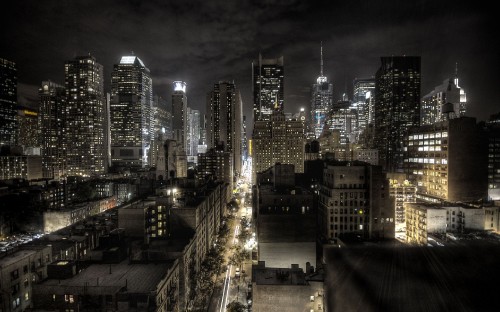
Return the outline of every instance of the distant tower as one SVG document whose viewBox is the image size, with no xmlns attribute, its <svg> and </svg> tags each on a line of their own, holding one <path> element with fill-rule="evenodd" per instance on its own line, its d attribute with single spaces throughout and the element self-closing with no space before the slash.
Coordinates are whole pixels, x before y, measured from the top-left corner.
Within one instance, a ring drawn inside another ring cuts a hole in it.
<svg viewBox="0 0 500 312">
<path fill-rule="evenodd" d="M 66 152 L 67 174 L 71 176 L 89 176 L 103 174 L 107 170 L 105 139 L 105 117 L 106 101 L 104 93 L 103 74 L 103 66 L 97 62 L 91 55 L 78 57 L 65 63 L 65 80 L 66 98 L 64 143 Z"/>
<path fill-rule="evenodd" d="M 353 104 L 358 113 L 358 127 L 360 132 L 364 131 L 369 123 L 373 123 L 373 98 L 375 87 L 375 78 L 366 78 L 362 79 L 354 79 L 353 89 L 354 93 Z"/>
<path fill-rule="evenodd" d="M 0 58 L 0 146 L 5 145 L 14 145 L 16 142 L 16 137 L 17 124 L 16 120 L 17 110 L 17 68 L 15 63 L 5 59 Z"/>
<path fill-rule="evenodd" d="M 404 156 L 404 148 L 403 143 L 407 134 L 409 129 L 420 124 L 420 93 L 421 79 L 420 72 L 421 64 L 419 56 L 392 56 L 392 57 L 381 57 L 381 66 L 376 74 L 375 99 L 375 145 L 379 150 L 380 163 L 387 172 L 402 172 Z"/>
<path fill-rule="evenodd" d="M 283 56 L 276 59 L 263 59 L 259 53 L 259 58 L 257 62 L 252 62 L 252 77 L 253 97 L 254 101 L 253 108 L 254 123 L 259 120 L 270 120 L 273 112 L 278 111 L 283 112 L 284 106 L 284 67 Z"/>
<path fill-rule="evenodd" d="M 437 86 L 429 93 L 422 98 L 421 103 L 421 125 L 429 125 L 452 118 L 456 118 L 464 116 L 466 112 L 466 94 L 463 88 L 458 85 L 458 65 L 456 65 L 454 78 L 445 79 L 441 85 Z M 446 107 L 442 107 L 446 104 Z"/>
<path fill-rule="evenodd" d="M 39 117 L 41 132 L 40 138 L 43 170 L 43 174 L 44 178 L 51 178 L 58 179 L 64 175 L 65 165 L 65 150 L 63 149 L 64 117 L 64 112 L 66 100 L 65 91 L 64 87 L 50 81 L 44 81 L 39 91 L 40 102 L 40 110 Z"/>
<path fill-rule="evenodd" d="M 327 82 L 327 77 L 323 75 L 323 51 L 321 43 L 320 54 L 320 75 L 317 79 L 316 83 L 312 85 L 311 104 L 311 108 L 310 112 L 311 116 L 310 123 L 310 127 L 314 134 L 314 137 L 317 138 L 321 135 L 326 117 L 328 113 L 332 107 L 333 91 L 333 85 Z"/>
<path fill-rule="evenodd" d="M 111 101 L 110 106 L 111 112 L 110 117 L 111 125 L 111 147 L 112 163 L 118 165 L 129 167 L 144 167 L 149 165 L 148 156 L 152 138 L 152 110 L 153 98 L 152 81 L 149 69 L 144 64 L 137 56 L 123 56 L 119 64 L 115 64 L 111 79 Z"/>
<path fill-rule="evenodd" d="M 172 119 L 173 137 L 182 147 L 186 151 L 188 150 L 187 145 L 187 141 L 186 137 L 187 133 L 187 104 L 186 87 L 186 83 L 181 81 L 175 81 L 173 82 L 172 107 Z"/>
<path fill-rule="evenodd" d="M 242 102 L 240 93 L 234 83 L 226 82 L 221 82 L 214 84 L 214 89 L 207 94 L 207 105 L 206 109 L 207 115 L 207 134 L 208 148 L 211 149 L 223 144 L 225 151 L 232 153 L 233 162 L 232 167 L 237 175 L 241 173 L 242 157 Z"/>
</svg>

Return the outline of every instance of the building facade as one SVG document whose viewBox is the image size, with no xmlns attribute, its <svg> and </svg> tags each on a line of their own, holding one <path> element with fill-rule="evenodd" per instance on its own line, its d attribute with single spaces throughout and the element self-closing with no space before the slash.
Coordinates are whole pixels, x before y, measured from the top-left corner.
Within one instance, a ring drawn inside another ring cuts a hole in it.
<svg viewBox="0 0 500 312">
<path fill-rule="evenodd" d="M 115 63 L 111 77 L 110 127 L 111 135 L 111 156 L 112 164 L 117 166 L 141 168 L 149 166 L 150 162 L 148 158 L 152 140 L 154 123 L 152 120 L 153 108 L 153 98 L 152 81 L 149 69 L 144 64 L 137 56 L 123 56 L 118 64 Z"/>
<path fill-rule="evenodd" d="M 43 174 L 45 178 L 51 178 L 58 179 L 65 175 L 65 150 L 64 146 L 65 116 L 66 91 L 64 87 L 51 81 L 43 81 L 42 85 L 39 89 L 40 106 L 39 111 L 40 135 L 41 150 L 43 166 Z"/>
<path fill-rule="evenodd" d="M 207 105 L 206 109 L 207 115 L 207 136 L 208 148 L 215 148 L 223 144 L 225 151 L 231 152 L 233 164 L 231 164 L 235 177 L 241 173 L 242 159 L 242 103 L 240 93 L 234 83 L 226 82 L 219 82 L 214 85 L 214 89 L 207 94 Z"/>
<path fill-rule="evenodd" d="M 381 57 L 382 64 L 376 74 L 375 89 L 375 145 L 379 150 L 380 162 L 384 169 L 389 172 L 402 172 L 403 168 L 404 150 L 404 139 L 411 127 L 419 126 L 420 120 L 420 88 L 421 82 L 420 57 L 414 56 L 394 56 L 390 57 Z"/>
<path fill-rule="evenodd" d="M 173 139 L 177 141 L 183 149 L 184 151 L 188 151 L 187 140 L 187 102 L 186 87 L 186 83 L 181 81 L 173 81 L 172 107 L 172 121 Z"/>
<path fill-rule="evenodd" d="M 432 202 L 447 201 L 461 201 L 465 202 L 478 200 L 487 196 L 487 144 L 484 130 L 476 123 L 476 119 L 471 117 L 461 117 L 417 128 L 411 131 L 405 144 L 407 148 L 407 158 L 405 158 L 405 167 L 410 179 L 417 187 L 417 197 L 423 200 Z"/>
<path fill-rule="evenodd" d="M 284 65 L 283 56 L 276 59 L 263 59 L 259 53 L 259 60 L 252 62 L 252 77 L 253 107 L 253 122 L 264 120 L 270 120 L 273 113 L 275 111 L 283 112 L 284 106 Z"/>
<path fill-rule="evenodd" d="M 254 176 L 259 172 L 266 170 L 277 163 L 286 164 L 293 164 L 295 167 L 295 172 L 300 173 L 304 172 L 304 148 L 305 144 L 304 123 L 300 120 L 287 120 L 284 114 L 279 112 L 274 112 L 269 121 L 259 121 L 255 122 L 254 126 L 252 143 L 253 145 L 253 153 L 252 157 L 253 171 Z"/>
<path fill-rule="evenodd" d="M 80 56 L 65 63 L 65 74 L 66 104 L 64 112 L 65 123 L 63 148 L 65 149 L 67 176 L 91 176 L 105 173 L 107 169 L 106 157 L 105 134 L 106 99 L 104 94 L 103 67 L 93 56 Z"/>
<path fill-rule="evenodd" d="M 5 145 L 14 145 L 16 141 L 17 121 L 16 123 L 17 107 L 17 67 L 15 63 L 6 59 L 0 58 L 0 146 Z"/>
<path fill-rule="evenodd" d="M 362 79 L 355 79 L 353 85 L 353 89 L 354 93 L 353 102 L 352 106 L 357 110 L 358 114 L 358 123 L 359 131 L 361 132 L 365 130 L 368 124 L 373 123 L 374 108 L 373 105 L 373 99 L 375 91 L 375 78 L 364 78 Z"/>
</svg>

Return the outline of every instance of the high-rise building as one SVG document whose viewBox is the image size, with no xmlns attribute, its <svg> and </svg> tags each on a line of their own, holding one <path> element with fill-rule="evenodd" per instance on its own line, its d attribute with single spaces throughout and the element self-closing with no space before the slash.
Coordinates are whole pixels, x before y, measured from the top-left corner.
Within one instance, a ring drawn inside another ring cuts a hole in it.
<svg viewBox="0 0 500 312">
<path fill-rule="evenodd" d="M 202 153 L 206 153 L 208 144 L 207 141 L 207 118 L 206 114 L 203 114 L 200 119 L 200 140 L 198 146 L 198 154 Z"/>
<path fill-rule="evenodd" d="M 404 153 L 403 149 L 404 143 L 404 139 L 411 127 L 418 126 L 420 122 L 420 87 L 421 83 L 420 66 L 420 57 L 416 56 L 392 56 L 392 57 L 381 57 L 381 66 L 376 74 L 375 99 L 375 146 L 379 149 L 380 163 L 387 172 L 402 172 L 403 166 Z"/>
<path fill-rule="evenodd" d="M 332 109 L 330 110 L 326 116 L 325 123 L 325 127 L 328 129 L 323 129 L 325 133 L 321 133 L 325 135 L 328 131 L 340 130 L 341 139 L 341 143 L 346 144 L 350 142 L 355 142 L 357 139 L 357 119 L 358 117 L 357 110 L 352 107 L 350 101 L 339 101 L 333 105 Z"/>
<path fill-rule="evenodd" d="M 40 133 L 38 119 L 38 111 L 28 108 L 23 107 L 19 107 L 17 116 L 18 132 L 17 136 L 18 140 L 17 145 L 23 146 L 24 153 L 29 154 L 35 154 L 39 155 L 40 148 L 39 141 Z"/>
<path fill-rule="evenodd" d="M 16 141 L 17 121 L 16 123 L 17 107 L 17 68 L 15 63 L 6 59 L 0 58 L 0 146 L 5 145 L 14 145 Z"/>
<path fill-rule="evenodd" d="M 444 121 L 430 125 L 422 126 L 410 131 L 405 146 L 407 150 L 407 158 L 405 158 L 405 166 L 410 179 L 417 187 L 417 199 L 431 202 L 454 201 L 475 201 L 485 198 L 487 194 L 487 174 L 488 156 L 486 138 L 482 128 L 476 123 L 476 119 L 471 117 L 462 117 Z"/>
<path fill-rule="evenodd" d="M 186 87 L 186 83 L 181 81 L 174 81 L 173 86 L 174 90 L 172 96 L 172 119 L 173 139 L 177 141 L 182 147 L 186 151 L 188 150 L 187 143 L 187 104 Z"/>
<path fill-rule="evenodd" d="M 187 110 L 188 111 L 187 116 L 187 144 L 188 150 L 186 151 L 188 156 L 197 156 L 198 152 L 198 148 L 200 137 L 200 111 L 198 110 L 192 109 L 188 107 Z"/>
<path fill-rule="evenodd" d="M 43 81 L 39 91 L 40 105 L 39 112 L 41 152 L 43 168 L 43 174 L 44 178 L 51 178 L 58 179 L 65 176 L 65 157 L 64 134 L 65 129 L 64 124 L 65 120 L 66 96 L 66 91 L 64 87 L 51 81 Z"/>
<path fill-rule="evenodd" d="M 226 82 L 221 82 L 214 84 L 214 89 L 207 94 L 207 105 L 206 109 L 207 115 L 207 134 L 208 148 L 214 148 L 223 143 L 225 151 L 232 152 L 233 169 L 236 176 L 241 172 L 242 146 L 242 103 L 240 93 L 234 83 Z"/>
<path fill-rule="evenodd" d="M 488 141 L 488 195 L 489 199 L 494 200 L 500 200 L 500 113 L 491 116 L 487 123 Z"/>
<path fill-rule="evenodd" d="M 364 79 L 355 79 L 353 85 L 353 89 L 354 93 L 353 102 L 352 106 L 357 110 L 358 114 L 358 127 L 360 132 L 364 131 L 369 123 L 373 123 L 373 99 L 375 88 L 375 78 L 366 78 Z"/>
<path fill-rule="evenodd" d="M 466 94 L 463 88 L 458 85 L 458 77 L 456 73 L 454 78 L 447 79 L 428 94 L 423 97 L 421 103 L 421 125 L 429 125 L 451 118 L 457 118 L 465 115 L 466 109 Z"/>
<path fill-rule="evenodd" d="M 310 123 L 310 128 L 314 135 L 314 138 L 319 138 L 322 132 L 326 117 L 332 106 L 333 100 L 333 85 L 327 81 L 327 77 L 323 73 L 323 50 L 321 44 L 321 54 L 320 75 L 317 79 L 316 83 L 312 85 L 311 104 L 311 108 L 310 112 L 311 116 Z"/>
<path fill-rule="evenodd" d="M 304 173 L 304 160 L 305 132 L 303 120 L 287 120 L 283 112 L 274 112 L 269 121 L 255 121 L 252 140 L 253 174 L 254 180 L 257 173 L 264 171 L 278 163 L 285 164 L 293 164 L 295 168 L 296 173 Z"/>
<path fill-rule="evenodd" d="M 115 64 L 111 77 L 111 101 L 110 106 L 111 148 L 112 164 L 117 166 L 132 167 L 144 167 L 149 165 L 148 157 L 152 138 L 152 106 L 153 102 L 152 91 L 152 81 L 149 69 L 144 64 L 137 56 L 123 56 L 118 64 Z"/>
<path fill-rule="evenodd" d="M 364 238 L 387 238 L 394 237 L 394 208 L 391 204 L 389 197 L 389 187 L 388 182 L 379 166 L 373 166 L 363 163 L 333 162 L 335 163 L 327 163 L 323 172 L 323 181 L 321 185 L 319 205 L 319 231 L 325 239 L 336 239 L 348 234 L 359 235 Z"/>
<path fill-rule="evenodd" d="M 166 139 L 172 139 L 172 119 L 171 106 L 169 105 L 167 100 L 159 96 L 154 96 L 153 105 L 153 137 L 150 150 L 150 166 L 155 167 L 158 158 L 158 154 L 160 146 L 158 145 L 163 145 Z"/>
<path fill-rule="evenodd" d="M 253 105 L 253 112 L 254 122 L 261 120 L 270 120 L 273 112 L 278 111 L 283 112 L 284 106 L 284 67 L 283 56 L 276 59 L 263 59 L 260 53 L 258 61 L 252 63 L 252 71 Z"/>
<path fill-rule="evenodd" d="M 95 57 L 90 56 L 80 56 L 65 63 L 65 84 L 67 101 L 64 114 L 65 118 L 64 142 L 66 153 L 66 171 L 69 176 L 90 176 L 105 173 L 107 168 L 106 159 L 105 130 L 106 100 L 103 88 L 103 66 L 96 62 Z"/>
<path fill-rule="evenodd" d="M 242 121 L 242 154 L 243 160 L 246 160 L 247 159 L 249 155 L 248 150 L 247 128 L 247 123 L 246 116 L 243 116 Z"/>
</svg>

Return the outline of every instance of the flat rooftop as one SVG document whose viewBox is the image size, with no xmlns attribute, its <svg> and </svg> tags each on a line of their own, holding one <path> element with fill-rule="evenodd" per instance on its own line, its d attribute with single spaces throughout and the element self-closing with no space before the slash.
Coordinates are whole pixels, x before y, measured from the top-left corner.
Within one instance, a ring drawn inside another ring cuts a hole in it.
<svg viewBox="0 0 500 312">
<path fill-rule="evenodd" d="M 270 268 L 262 267 L 258 265 L 254 265 L 252 268 L 252 281 L 259 285 L 306 285 L 305 275 L 303 270 L 299 268 Z"/>
<path fill-rule="evenodd" d="M 364 247 L 342 248 L 331 247 L 325 248 L 324 254 L 326 275 L 325 284 L 327 311 L 498 311 L 498 306 L 492 303 L 498 296 L 498 289 L 494 285 L 500 278 L 500 267 L 497 262 L 500 257 L 500 246 L 485 245 L 442 247 Z"/>
<path fill-rule="evenodd" d="M 152 264 L 128 264 L 128 259 L 118 264 L 93 264 L 71 279 L 61 280 L 54 279 L 46 281 L 40 284 L 45 288 L 53 286 L 58 288 L 71 287 L 82 287 L 86 285 L 90 286 L 107 287 L 123 287 L 127 286 L 127 291 L 133 293 L 145 293 L 155 291 L 158 284 L 166 274 L 172 263 Z"/>
</svg>

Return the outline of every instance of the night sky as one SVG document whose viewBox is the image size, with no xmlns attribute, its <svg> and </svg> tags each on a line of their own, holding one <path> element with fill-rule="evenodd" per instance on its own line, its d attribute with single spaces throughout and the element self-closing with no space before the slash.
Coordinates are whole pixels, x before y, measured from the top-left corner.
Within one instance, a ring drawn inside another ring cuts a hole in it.
<svg viewBox="0 0 500 312">
<path fill-rule="evenodd" d="M 325 74 L 334 86 L 334 101 L 338 100 L 346 89 L 351 98 L 353 78 L 373 76 L 380 65 L 380 56 L 401 55 L 422 55 L 422 96 L 454 74 L 455 62 L 459 62 L 459 78 L 468 95 L 468 114 L 483 120 L 500 109 L 497 91 L 499 84 L 499 50 L 494 48 L 499 44 L 493 8 L 485 4 L 477 7 L 452 1 L 320 1 L 267 0 L 241 1 L 211 1 L 89 1 L 39 1 L 10 1 L 2 4 L 0 56 L 15 61 L 18 67 L 20 104 L 37 103 L 37 90 L 42 80 L 49 79 L 60 83 L 64 83 L 63 68 L 64 61 L 90 52 L 105 68 L 105 85 L 108 92 L 112 66 L 132 51 L 151 69 L 155 94 L 170 98 L 172 80 L 185 80 L 188 85 L 188 106 L 204 110 L 207 92 L 218 80 L 234 80 L 242 92 L 245 114 L 251 119 L 252 100 L 251 93 L 251 62 L 261 52 L 266 59 L 285 55 L 285 112 L 295 112 L 301 107 L 309 107 L 310 88 L 319 74 L 319 47 L 322 40 L 324 48 Z"/>
</svg>

